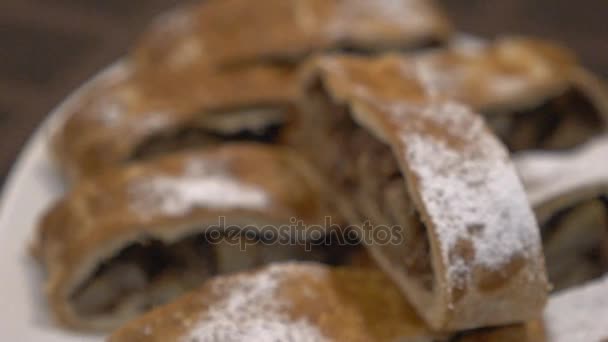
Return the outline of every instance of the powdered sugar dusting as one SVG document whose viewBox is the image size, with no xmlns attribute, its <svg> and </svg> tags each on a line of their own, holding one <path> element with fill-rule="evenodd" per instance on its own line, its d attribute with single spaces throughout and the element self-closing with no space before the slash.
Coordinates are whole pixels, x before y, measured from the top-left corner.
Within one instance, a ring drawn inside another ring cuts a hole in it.
<svg viewBox="0 0 608 342">
<path fill-rule="evenodd" d="M 454 103 L 432 104 L 427 111 L 420 112 L 423 123 L 433 122 L 446 130 L 440 137 L 416 128 L 403 134 L 401 138 L 405 148 L 407 165 L 418 178 L 421 200 L 438 235 L 444 259 L 449 266 L 448 275 L 451 282 L 457 284 L 468 280 L 462 278 L 472 274 L 466 269 L 471 265 L 482 265 L 489 269 L 499 269 L 517 256 L 532 257 L 539 253 L 540 239 L 534 216 L 525 198 L 525 193 L 507 153 L 494 136 L 488 132 L 481 118 L 471 112 L 467 108 Z M 462 241 L 470 241 L 474 250 L 473 260 L 466 260 L 464 255 L 452 254 Z M 464 140 L 452 143 L 444 137 L 445 132 Z"/>
<path fill-rule="evenodd" d="M 549 302 L 544 315 L 546 328 L 549 336 L 549 340 L 553 342 L 577 342 L 604 341 L 608 339 L 608 276 L 602 279 L 580 287 L 561 292 L 552 297 Z"/>
<path fill-rule="evenodd" d="M 143 216 L 147 216 L 159 212 L 165 215 L 176 216 L 185 214 L 196 208 L 208 208 L 212 209 L 225 208 L 240 208 L 256 210 L 266 208 L 270 201 L 266 192 L 260 187 L 243 183 L 227 174 L 220 168 L 198 163 L 189 163 L 186 167 L 184 174 L 175 176 L 169 175 L 152 176 L 131 185 L 129 191 L 132 195 L 131 208 Z"/>
<path fill-rule="evenodd" d="M 287 277 L 293 278 L 305 271 L 314 275 L 323 276 L 324 272 L 318 269 L 293 264 L 271 265 L 264 270 L 249 276 L 239 277 L 239 281 L 227 282 L 219 280 L 214 283 L 213 291 L 223 298 L 200 317 L 200 321 L 183 341 L 209 342 L 214 341 L 253 341 L 272 342 L 276 341 L 307 342 L 325 341 L 327 340 L 315 326 L 303 319 L 295 320 L 289 317 L 287 313 L 290 308 L 290 303 L 278 299 L 278 290 L 281 286 L 282 281 Z"/>
<path fill-rule="evenodd" d="M 596 187 L 601 184 L 608 185 L 608 136 L 603 136 L 593 140 L 581 148 L 570 152 L 546 152 L 537 151 L 524 153 L 516 156 L 514 160 L 527 191 L 530 202 L 536 206 L 563 195 L 579 190 L 591 187 Z"/>
</svg>

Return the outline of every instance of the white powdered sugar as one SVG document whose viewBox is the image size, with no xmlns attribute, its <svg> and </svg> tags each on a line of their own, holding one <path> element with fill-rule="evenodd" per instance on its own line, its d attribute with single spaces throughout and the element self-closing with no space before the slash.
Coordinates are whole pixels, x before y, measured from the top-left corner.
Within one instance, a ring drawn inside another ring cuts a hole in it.
<svg viewBox="0 0 608 342">
<path fill-rule="evenodd" d="M 526 199 L 524 190 L 505 149 L 487 130 L 482 119 L 471 112 L 468 108 L 452 103 L 441 103 L 430 106 L 427 111 L 423 111 L 416 117 L 424 119 L 419 124 L 433 122 L 444 130 L 441 137 L 422 132 L 422 128 L 405 133 L 401 138 L 405 147 L 407 166 L 417 177 L 422 203 L 438 235 L 443 258 L 449 266 L 448 273 L 450 281 L 457 284 L 467 280 L 465 276 L 471 274 L 468 268 L 472 265 L 481 265 L 492 270 L 498 270 L 517 256 L 529 258 L 539 253 L 540 239 L 535 219 Z M 470 241 L 474 250 L 472 260 L 467 261 L 464 256 L 450 255 L 458 245 Z M 445 137 L 450 135 L 460 141 L 452 142 Z"/>
<path fill-rule="evenodd" d="M 187 342 L 195 341 L 200 342 L 209 342 L 220 341 L 224 342 L 249 341 L 271 342 L 278 341 L 303 342 L 319 342 L 327 340 L 318 329 L 309 322 L 303 319 L 294 320 L 287 313 L 290 309 L 291 303 L 278 299 L 278 290 L 282 285 L 282 281 L 287 277 L 293 278 L 305 271 L 311 275 L 325 276 L 322 271 L 304 266 L 297 266 L 293 264 L 282 264 L 268 267 L 264 270 L 248 276 L 242 276 L 236 281 L 231 282 L 217 281 L 212 290 L 222 298 L 200 316 L 199 322 L 182 341 Z"/>
<path fill-rule="evenodd" d="M 603 136 L 590 142 L 581 148 L 568 152 L 548 152 L 537 151 L 524 153 L 516 156 L 514 160 L 527 191 L 530 202 L 536 206 L 574 191 L 602 185 L 608 185 L 608 136 Z"/>
<path fill-rule="evenodd" d="M 132 195 L 131 208 L 143 216 L 148 216 L 152 213 L 160 213 L 171 216 L 177 216 L 185 214 L 194 209 L 199 208 L 219 209 L 224 208 L 239 208 L 256 210 L 265 208 L 270 202 L 268 195 L 262 188 L 250 184 L 246 184 L 224 173 L 219 169 L 207 168 L 203 165 L 190 163 L 186 168 L 185 173 L 177 176 L 165 175 L 148 177 L 130 186 L 129 191 Z"/>
<path fill-rule="evenodd" d="M 545 310 L 544 317 L 545 325 L 550 341 L 555 342 L 589 342 L 604 341 L 608 340 L 608 277 L 603 278 L 583 286 L 560 292 L 551 297 Z"/>
</svg>

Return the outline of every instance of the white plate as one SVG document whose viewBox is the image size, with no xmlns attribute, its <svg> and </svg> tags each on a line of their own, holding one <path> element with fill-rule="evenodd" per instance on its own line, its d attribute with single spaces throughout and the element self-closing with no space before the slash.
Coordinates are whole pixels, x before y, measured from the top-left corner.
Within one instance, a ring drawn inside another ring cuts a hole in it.
<svg viewBox="0 0 608 342">
<path fill-rule="evenodd" d="M 100 79 L 122 77 L 127 70 L 126 63 L 119 62 L 105 70 L 74 93 L 49 116 L 28 142 L 10 173 L 0 200 L 0 341 L 32 341 L 59 342 L 102 341 L 102 336 L 82 335 L 63 330 L 53 324 L 43 294 L 43 277 L 40 268 L 28 254 L 28 247 L 34 235 L 38 219 L 45 210 L 64 190 L 61 179 L 58 175 L 47 150 L 50 133 L 63 120 L 64 114 L 92 84 Z"/>
</svg>

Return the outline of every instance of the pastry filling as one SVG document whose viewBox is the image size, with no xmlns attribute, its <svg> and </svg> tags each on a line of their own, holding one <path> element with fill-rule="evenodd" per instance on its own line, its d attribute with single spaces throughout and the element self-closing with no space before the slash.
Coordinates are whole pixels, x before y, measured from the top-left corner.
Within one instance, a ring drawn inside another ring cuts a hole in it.
<svg viewBox="0 0 608 342">
<path fill-rule="evenodd" d="M 542 227 L 543 244 L 549 278 L 556 291 L 582 284 L 601 276 L 608 271 L 608 196 L 581 203 L 558 212 L 545 223 Z"/>
<path fill-rule="evenodd" d="M 512 152 L 531 149 L 540 149 L 553 150 L 573 148 L 583 143 L 604 131 L 605 125 L 599 113 L 592 103 L 579 91 L 572 89 L 560 96 L 533 109 L 504 115 L 497 114 L 487 116 L 490 125 Z"/>
<path fill-rule="evenodd" d="M 176 128 L 175 130 L 161 131 L 150 136 L 137 147 L 133 154 L 131 159 L 136 160 L 148 159 L 163 154 L 204 146 L 216 145 L 230 141 L 251 141 L 265 143 L 274 143 L 278 138 L 279 132 L 286 118 L 285 108 L 277 107 L 267 107 L 244 110 L 237 110 L 214 113 L 206 113 L 199 121 L 189 126 Z"/>
<path fill-rule="evenodd" d="M 350 241 L 346 244 L 329 237 L 322 241 L 313 241 L 308 245 L 289 242 L 282 243 L 263 241 L 255 236 L 235 237 L 231 239 L 212 240 L 211 236 L 202 233 L 186 237 L 174 243 L 166 243 L 153 239 L 134 243 L 124 248 L 116 255 L 99 266 L 90 277 L 73 291 L 70 298 L 77 313 L 86 316 L 130 318 L 151 308 L 165 303 L 189 290 L 196 288 L 211 276 L 255 268 L 273 262 L 294 260 L 303 261 L 314 261 L 334 265 L 347 265 L 356 264 L 353 258 L 360 257 L 360 249 L 356 241 Z"/>
<path fill-rule="evenodd" d="M 443 41 L 435 38 L 427 37 L 429 38 L 422 39 L 416 44 L 403 47 L 392 45 L 379 46 L 375 48 L 366 48 L 352 44 L 347 42 L 340 44 L 339 48 L 335 49 L 335 53 L 365 56 L 372 56 L 377 55 L 380 53 L 388 53 L 392 52 L 397 53 L 406 53 L 414 51 L 420 52 L 420 50 L 441 48 L 445 45 Z"/>
<path fill-rule="evenodd" d="M 342 213 L 350 222 L 363 224 L 366 235 L 367 242 L 394 270 L 406 274 L 410 283 L 421 291 L 431 294 L 434 288 L 434 273 L 430 255 L 430 245 L 426 229 L 409 197 L 406 183 L 390 147 L 373 136 L 353 120 L 346 107 L 337 105 L 330 100 L 320 84 L 310 90 L 308 114 L 309 125 L 317 128 L 306 130 L 314 134 L 302 145 L 310 149 L 307 153 L 331 179 L 337 190 L 345 200 L 341 207 Z M 385 236 L 389 237 L 390 241 L 386 242 Z M 384 241 L 374 241 L 380 238 Z"/>
</svg>

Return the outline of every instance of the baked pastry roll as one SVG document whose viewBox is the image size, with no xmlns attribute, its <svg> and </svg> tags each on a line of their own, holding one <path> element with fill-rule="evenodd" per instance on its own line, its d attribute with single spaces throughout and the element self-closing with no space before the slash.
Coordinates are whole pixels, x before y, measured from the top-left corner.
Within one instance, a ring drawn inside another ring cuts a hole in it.
<svg viewBox="0 0 608 342">
<path fill-rule="evenodd" d="M 136 48 L 134 54 L 139 64 L 153 68 L 179 69 L 194 63 L 202 63 L 224 66 L 261 61 L 294 63 L 317 51 L 342 51 L 366 53 L 388 49 L 409 49 L 442 43 L 450 36 L 451 28 L 446 16 L 433 0 L 280 0 L 262 0 L 254 2 L 243 0 L 211 0 L 167 14 L 155 22 Z"/>
<path fill-rule="evenodd" d="M 489 124 L 511 151 L 530 149 L 556 149 L 573 147 L 606 130 L 608 122 L 608 92 L 602 83 L 582 69 L 570 52 L 558 46 L 534 39 L 518 38 L 504 38 L 489 42 L 467 39 L 457 39 L 445 49 L 408 55 L 390 55 L 369 58 L 346 56 L 334 59 L 337 68 L 349 76 L 341 78 L 341 82 L 365 82 L 365 95 L 362 89 L 359 95 L 386 101 L 397 100 L 409 105 L 418 105 L 432 99 L 450 99 L 465 104 L 486 115 Z"/>
<path fill-rule="evenodd" d="M 360 62 L 347 58 L 324 57 L 312 64 L 304 77 L 305 94 L 301 103 L 304 136 L 298 146 L 328 178 L 340 203 L 340 210 L 350 223 L 360 223 L 364 234 L 373 236 L 364 243 L 382 267 L 399 285 L 423 318 L 434 329 L 450 331 L 517 322 L 538 316 L 545 302 L 547 284 L 538 228 L 524 191 L 507 151 L 486 126 L 483 119 L 458 103 L 436 99 L 427 99 L 417 83 L 405 80 L 393 68 L 383 68 L 381 63 L 373 65 L 363 73 L 358 73 Z M 391 237 L 390 243 L 378 243 L 386 235 Z"/>
<path fill-rule="evenodd" d="M 41 221 L 34 253 L 46 267 L 48 275 L 46 290 L 50 305 L 59 323 L 76 329 L 99 330 L 109 329 L 200 284 L 214 274 L 232 272 L 279 260 L 311 260 L 333 264 L 349 264 L 350 251 L 357 250 L 353 242 L 339 240 L 323 241 L 339 223 L 324 200 L 323 184 L 310 167 L 289 150 L 262 146 L 236 144 L 203 151 L 177 154 L 111 171 L 81 182 L 49 211 Z M 326 216 L 334 218 L 334 226 L 327 225 Z"/>
<path fill-rule="evenodd" d="M 198 289 L 125 325 L 109 337 L 109 341 L 197 341 L 201 342 L 220 341 L 426 341 L 434 341 L 437 336 L 430 331 L 393 284 L 381 271 L 349 268 L 332 268 L 312 263 L 287 263 L 273 265 L 254 272 L 214 278 Z"/>
<path fill-rule="evenodd" d="M 528 193 L 528 197 L 535 209 L 541 229 L 549 278 L 556 290 L 562 289 L 583 283 L 600 276 L 608 271 L 608 166 L 604 161 L 608 160 L 608 137 L 602 136 L 575 150 L 567 152 L 529 152 L 516 157 L 515 162 Z"/>
<path fill-rule="evenodd" d="M 532 342 L 571 342 L 604 341 L 608 339 L 608 326 L 602 318 L 608 317 L 608 278 L 605 277 L 584 285 L 554 294 L 550 297 L 542 318 L 522 325 L 498 328 L 491 328 L 464 334 L 459 338 L 455 338 L 454 341 L 463 342 L 509 342 L 513 341 Z"/>
<path fill-rule="evenodd" d="M 290 106 L 297 93 L 295 74 L 299 61 L 311 53 L 344 48 L 372 51 L 387 48 L 417 47 L 431 41 L 443 41 L 449 31 L 445 19 L 430 0 L 379 0 L 375 1 L 353 0 L 265 0 L 252 2 L 248 0 L 211 0 L 193 8 L 182 9 L 159 19 L 117 71 L 104 74 L 71 101 L 71 105 L 63 110 L 66 121 L 55 133 L 54 148 L 58 160 L 71 179 L 94 174 L 105 168 L 185 148 L 235 140 L 276 141 L 281 126 L 290 120 Z"/>
<path fill-rule="evenodd" d="M 278 136 L 278 128 L 288 120 L 289 106 L 296 93 L 293 68 L 262 65 L 241 68 L 220 72 L 205 68 L 193 69 L 155 79 L 138 71 L 130 60 L 125 60 L 104 73 L 72 98 L 61 111 L 66 120 L 57 126 L 53 134 L 53 148 L 56 158 L 70 179 L 93 175 L 105 169 L 135 160 L 143 160 L 174 151 L 203 146 L 211 146 L 222 142 L 247 140 L 270 143 L 275 142 Z"/>
</svg>

